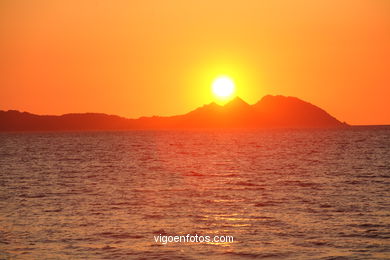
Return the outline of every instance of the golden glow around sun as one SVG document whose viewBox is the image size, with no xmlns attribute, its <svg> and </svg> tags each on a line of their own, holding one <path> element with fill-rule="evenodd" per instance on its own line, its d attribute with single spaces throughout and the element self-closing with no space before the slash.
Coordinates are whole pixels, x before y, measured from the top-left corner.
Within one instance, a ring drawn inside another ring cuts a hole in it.
<svg viewBox="0 0 390 260">
<path fill-rule="evenodd" d="M 231 98 L 235 91 L 235 85 L 233 81 L 233 80 L 226 76 L 220 76 L 213 81 L 212 86 L 212 91 L 215 96 L 220 99 L 226 99 Z"/>
</svg>

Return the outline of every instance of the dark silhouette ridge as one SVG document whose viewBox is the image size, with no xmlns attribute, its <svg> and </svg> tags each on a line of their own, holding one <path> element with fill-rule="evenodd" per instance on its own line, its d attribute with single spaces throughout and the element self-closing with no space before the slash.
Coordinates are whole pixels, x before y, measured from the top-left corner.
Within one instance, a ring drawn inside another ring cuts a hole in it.
<svg viewBox="0 0 390 260">
<path fill-rule="evenodd" d="M 273 96 L 268 95 L 264 97 L 253 106 L 254 108 L 261 117 L 265 125 L 272 125 L 276 127 L 319 127 L 336 126 L 341 123 L 325 111 L 318 107 L 295 97 Z"/>
<path fill-rule="evenodd" d="M 349 125 L 342 123 L 330 115 L 322 109 L 309 103 L 294 97 L 274 96 L 269 95 L 264 97 L 254 105 L 249 105 L 238 96 L 223 106 L 219 105 L 214 102 L 196 109 L 186 114 L 182 115 L 167 117 L 154 116 L 152 117 L 142 117 L 138 119 L 128 119 L 118 116 L 95 113 L 73 114 L 67 114 L 59 116 L 43 115 L 36 115 L 29 113 L 12 110 L 6 111 L 0 111 L 0 131 L 75 131 L 98 130 L 125 130 L 148 129 L 177 129 L 210 128 L 300 128 L 345 127 Z"/>
</svg>

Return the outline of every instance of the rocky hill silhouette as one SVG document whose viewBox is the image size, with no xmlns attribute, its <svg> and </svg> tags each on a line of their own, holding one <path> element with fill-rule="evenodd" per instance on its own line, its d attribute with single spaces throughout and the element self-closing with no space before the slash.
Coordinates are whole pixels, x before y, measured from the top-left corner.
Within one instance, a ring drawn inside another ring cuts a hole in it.
<svg viewBox="0 0 390 260">
<path fill-rule="evenodd" d="M 155 116 L 151 117 L 143 117 L 136 119 L 129 119 L 113 115 L 94 113 L 66 114 L 61 116 L 43 115 L 37 115 L 25 112 L 21 112 L 13 110 L 5 111 L 0 111 L 0 131 L 76 131 L 99 130 L 127 130 L 150 129 L 189 129 L 220 128 L 315 128 L 344 127 L 348 125 L 339 121 L 320 108 L 307 102 L 294 97 L 276 96 L 269 95 L 264 97 L 254 105 L 249 105 L 238 96 L 223 106 L 213 103 L 200 107 L 186 114 L 182 115 L 166 117 Z"/>
</svg>

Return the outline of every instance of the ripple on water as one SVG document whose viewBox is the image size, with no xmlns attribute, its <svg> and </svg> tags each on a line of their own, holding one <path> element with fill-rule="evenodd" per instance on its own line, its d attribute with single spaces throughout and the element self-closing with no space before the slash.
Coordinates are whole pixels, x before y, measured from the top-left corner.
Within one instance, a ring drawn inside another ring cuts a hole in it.
<svg viewBox="0 0 390 260">
<path fill-rule="evenodd" d="M 389 255 L 390 224 L 388 187 L 390 148 L 390 128 L 361 128 L 335 130 L 278 130 L 217 132 L 209 131 L 139 131 L 129 132 L 0 134 L 0 187 L 0 258 L 11 259 L 203 259 L 387 259 Z M 182 244 L 169 243 L 165 245 L 154 242 L 154 236 L 187 235 L 229 235 L 234 237 L 234 243 Z"/>
</svg>

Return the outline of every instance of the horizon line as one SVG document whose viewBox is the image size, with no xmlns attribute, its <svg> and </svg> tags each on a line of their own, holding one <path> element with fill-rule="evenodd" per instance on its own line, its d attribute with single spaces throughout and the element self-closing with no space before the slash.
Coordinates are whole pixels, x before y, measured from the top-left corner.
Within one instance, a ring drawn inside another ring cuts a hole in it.
<svg viewBox="0 0 390 260">
<path fill-rule="evenodd" d="M 223 104 L 219 104 L 215 99 L 209 103 L 205 103 L 190 110 L 181 114 L 163 115 L 158 115 L 154 114 L 150 115 L 143 115 L 136 117 L 132 117 L 116 114 L 104 112 L 93 112 L 89 111 L 83 112 L 70 112 L 59 114 L 48 114 L 42 113 L 44 114 L 35 113 L 23 110 L 13 109 L 0 109 L 0 112 L 13 112 L 11 111 L 22 113 L 27 113 L 32 115 L 41 116 L 56 116 L 61 117 L 59 116 L 74 115 L 84 115 L 88 114 L 95 115 L 100 115 L 113 116 L 125 119 L 133 120 L 137 120 L 142 118 L 165 117 L 172 117 L 176 116 L 185 115 L 200 108 L 210 105 L 214 104 L 222 108 L 226 106 L 235 100 L 240 100 L 249 106 L 253 106 L 259 103 L 263 99 L 268 96 L 275 97 L 293 98 L 312 105 L 317 107 L 323 110 L 329 114 L 326 110 L 311 103 L 294 96 L 287 96 L 280 94 L 273 95 L 271 94 L 266 94 L 257 101 L 255 103 L 251 104 L 246 101 L 242 98 L 240 96 L 236 95 L 229 99 Z M 348 125 L 353 126 L 390 126 L 390 122 L 388 123 L 382 123 L 366 124 L 362 123 L 354 124 L 347 123 Z M 340 122 L 346 122 L 346 120 L 340 120 Z"/>
</svg>

